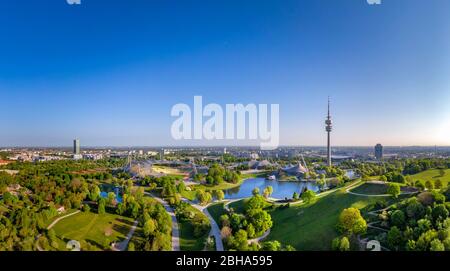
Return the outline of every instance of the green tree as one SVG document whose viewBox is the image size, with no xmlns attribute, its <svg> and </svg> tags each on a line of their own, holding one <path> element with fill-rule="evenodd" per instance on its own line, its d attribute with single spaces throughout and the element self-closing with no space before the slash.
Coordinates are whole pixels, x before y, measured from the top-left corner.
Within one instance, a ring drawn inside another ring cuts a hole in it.
<svg viewBox="0 0 450 271">
<path fill-rule="evenodd" d="M 403 211 L 401 210 L 396 210 L 392 213 L 391 217 L 391 221 L 392 225 L 396 226 L 400 228 L 403 228 L 405 224 L 405 216 Z"/>
<path fill-rule="evenodd" d="M 263 194 L 265 198 L 269 198 L 270 196 L 273 192 L 273 188 L 272 186 L 268 186 L 263 190 Z"/>
<path fill-rule="evenodd" d="M 445 247 L 443 243 L 438 239 L 434 239 L 430 244 L 430 251 L 445 251 Z"/>
<path fill-rule="evenodd" d="M 395 226 L 392 226 L 387 235 L 387 240 L 389 245 L 393 248 L 398 249 L 398 246 L 401 244 L 402 240 L 402 234 L 400 230 Z"/>
<path fill-rule="evenodd" d="M 443 221 L 444 220 L 449 216 L 449 212 L 446 208 L 444 204 L 438 204 L 436 205 L 435 205 L 432 211 L 432 215 L 434 220 L 436 221 L 439 220 Z"/>
<path fill-rule="evenodd" d="M 156 221 L 152 219 L 149 219 L 144 223 L 143 230 L 145 236 L 147 237 L 151 235 L 155 232 L 156 228 Z"/>
<path fill-rule="evenodd" d="M 343 210 L 340 215 L 339 218 L 338 228 L 343 232 L 351 234 L 362 234 L 366 232 L 367 228 L 367 224 L 363 217 L 362 217 L 360 212 L 359 209 L 351 207 Z"/>
<path fill-rule="evenodd" d="M 387 190 L 387 193 L 391 195 L 392 197 L 397 198 L 400 194 L 400 185 L 396 183 L 389 183 Z"/>
<path fill-rule="evenodd" d="M 91 189 L 89 193 L 89 199 L 92 201 L 97 201 L 100 195 L 100 191 L 101 192 L 98 186 L 96 185 L 92 185 Z"/>
<path fill-rule="evenodd" d="M 83 207 L 83 211 L 86 212 L 90 212 L 90 206 L 88 204 L 84 204 Z"/>
<path fill-rule="evenodd" d="M 340 241 L 339 248 L 340 251 L 349 251 L 350 249 L 350 243 L 348 238 L 344 236 Z"/>
<path fill-rule="evenodd" d="M 429 190 L 430 190 L 434 189 L 434 185 L 432 181 L 428 180 L 425 182 L 425 187 Z"/>
<path fill-rule="evenodd" d="M 254 188 L 252 191 L 252 195 L 255 196 L 260 194 L 260 191 L 258 187 Z"/>
<path fill-rule="evenodd" d="M 264 241 L 261 247 L 261 250 L 264 251 L 280 251 L 281 249 L 281 243 L 278 241 L 266 241 L 265 243 Z"/>
<path fill-rule="evenodd" d="M 222 201 L 224 199 L 225 195 L 223 191 L 221 190 L 215 190 L 214 192 L 214 196 L 218 201 Z"/>
<path fill-rule="evenodd" d="M 99 215 L 105 214 L 105 206 L 106 204 L 104 199 L 102 197 L 98 202 L 98 214 L 101 214 Z"/>
<path fill-rule="evenodd" d="M 315 200 L 316 195 L 314 191 L 311 190 L 307 190 L 301 194 L 301 198 L 305 203 L 309 203 L 313 202 L 314 198 Z"/>
</svg>

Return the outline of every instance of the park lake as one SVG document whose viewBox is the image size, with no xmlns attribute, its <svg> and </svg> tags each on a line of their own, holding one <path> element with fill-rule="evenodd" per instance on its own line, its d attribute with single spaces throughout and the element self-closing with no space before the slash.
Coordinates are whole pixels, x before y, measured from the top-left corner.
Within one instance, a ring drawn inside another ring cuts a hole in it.
<svg viewBox="0 0 450 271">
<path fill-rule="evenodd" d="M 251 197 L 252 196 L 252 192 L 256 187 L 262 192 L 267 186 L 272 186 L 273 190 L 271 197 L 277 199 L 292 198 L 294 192 L 301 194 L 305 187 L 309 190 L 315 191 L 315 192 L 319 191 L 319 188 L 315 182 L 303 181 L 290 181 L 268 180 L 264 178 L 250 178 L 243 181 L 242 185 L 238 187 L 230 189 L 224 191 L 225 193 L 225 199 L 235 199 Z"/>
</svg>

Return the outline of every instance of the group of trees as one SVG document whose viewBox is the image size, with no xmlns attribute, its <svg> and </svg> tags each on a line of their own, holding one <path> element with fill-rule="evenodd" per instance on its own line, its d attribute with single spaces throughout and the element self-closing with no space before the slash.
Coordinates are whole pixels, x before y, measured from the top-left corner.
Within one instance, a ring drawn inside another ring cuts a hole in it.
<svg viewBox="0 0 450 271">
<path fill-rule="evenodd" d="M 265 209 L 266 203 L 263 196 L 256 194 L 245 203 L 243 214 L 232 211 L 227 214 L 222 215 L 220 218 L 220 223 L 222 227 L 221 233 L 226 245 L 227 245 L 228 249 L 239 250 L 255 250 L 260 249 L 254 244 L 249 244 L 248 239 L 254 238 L 260 236 L 272 227 L 272 220 L 270 215 Z"/>
<path fill-rule="evenodd" d="M 380 233 L 376 238 L 385 243 L 390 249 L 397 250 L 441 251 L 446 250 L 450 250 L 450 220 L 449 216 L 450 204 L 446 202 L 447 198 L 441 193 L 435 191 L 433 192 L 424 192 L 417 196 L 405 200 L 393 206 L 389 209 L 379 214 L 380 227 L 384 227 L 389 231 L 386 233 Z"/>
<path fill-rule="evenodd" d="M 237 172 L 226 169 L 224 169 L 221 165 L 217 164 L 214 164 L 209 168 L 208 173 L 205 179 L 206 183 L 210 185 L 217 185 L 223 183 L 223 182 L 234 183 L 234 184 L 239 182 L 239 175 Z"/>
<path fill-rule="evenodd" d="M 43 249 L 57 249 L 57 239 L 53 231 L 46 231 L 46 225 L 58 214 L 57 206 L 61 205 L 67 209 L 77 209 L 83 206 L 83 211 L 90 212 L 92 208 L 100 214 L 110 212 L 138 219 L 145 235 L 144 242 L 135 246 L 136 249 L 149 250 L 170 250 L 171 220 L 162 205 L 143 197 L 143 189 L 132 190 L 133 183 L 120 178 L 114 177 L 109 168 L 119 166 L 123 161 L 115 159 L 111 160 L 88 161 L 82 160 L 78 161 L 66 160 L 35 163 L 15 163 L 8 165 L 8 168 L 18 170 L 18 174 L 12 175 L 0 171 L 0 243 L 0 250 L 36 250 L 36 239 Z M 122 202 L 117 202 L 116 194 L 111 191 L 106 198 L 100 197 L 99 182 L 107 182 L 114 186 L 120 186 L 123 192 Z"/>
<path fill-rule="evenodd" d="M 343 236 L 335 238 L 332 242 L 332 250 L 347 251 L 351 249 L 351 243 L 357 241 L 356 236 L 366 233 L 367 228 L 367 224 L 365 220 L 362 216 L 359 209 L 351 207 L 343 210 L 340 215 L 338 221 L 337 227 Z"/>
</svg>

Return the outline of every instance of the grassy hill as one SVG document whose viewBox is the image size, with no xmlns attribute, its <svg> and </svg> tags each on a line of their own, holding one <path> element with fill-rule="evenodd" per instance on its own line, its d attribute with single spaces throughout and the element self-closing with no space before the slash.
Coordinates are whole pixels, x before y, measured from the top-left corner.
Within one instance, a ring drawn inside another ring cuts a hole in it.
<svg viewBox="0 0 450 271">
<path fill-rule="evenodd" d="M 339 214 L 346 208 L 354 207 L 362 210 L 363 215 L 372 208 L 371 204 L 380 201 L 392 201 L 390 197 L 380 198 L 353 195 L 345 192 L 345 188 L 342 189 L 323 197 L 317 199 L 315 203 L 296 206 L 292 206 L 288 208 L 280 206 L 271 212 L 272 218 L 274 225 L 267 240 L 277 240 L 285 244 L 293 245 L 297 250 L 302 251 L 313 250 L 311 251 L 330 250 L 332 240 L 340 234 L 336 229 Z M 373 190 L 371 189 L 362 187 L 358 190 Z"/>
<path fill-rule="evenodd" d="M 185 221 L 183 220 L 178 220 L 179 224 L 180 232 L 180 247 L 182 251 L 202 251 L 205 246 L 205 241 L 209 234 L 208 230 L 204 235 L 199 237 L 195 237 L 194 230 L 194 226 L 190 220 Z M 207 219 L 205 215 L 201 212 L 195 208 L 189 205 L 188 210 Z"/>
<path fill-rule="evenodd" d="M 96 249 L 103 250 L 107 248 L 111 242 L 123 240 L 130 230 L 133 223 L 133 219 L 113 214 L 107 214 L 100 215 L 90 212 L 82 212 L 66 218 L 57 223 L 53 228 L 57 236 L 61 241 L 59 248 L 64 250 L 66 241 L 75 240 L 80 241 L 82 249 L 89 247 L 89 250 L 96 248 Z"/>
<path fill-rule="evenodd" d="M 444 175 L 440 177 L 440 170 L 436 169 L 430 169 L 432 170 L 427 170 L 419 173 L 417 174 L 411 175 L 411 179 L 414 181 L 420 180 L 427 181 L 432 181 L 433 183 L 438 179 L 442 180 L 443 186 L 447 186 L 450 181 L 450 169 L 445 169 L 444 171 Z"/>
</svg>

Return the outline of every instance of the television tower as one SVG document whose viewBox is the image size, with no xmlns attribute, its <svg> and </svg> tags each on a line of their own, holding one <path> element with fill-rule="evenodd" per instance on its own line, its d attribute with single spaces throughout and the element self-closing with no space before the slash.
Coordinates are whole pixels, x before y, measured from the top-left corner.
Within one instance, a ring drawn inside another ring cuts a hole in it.
<svg viewBox="0 0 450 271">
<path fill-rule="evenodd" d="M 325 121 L 326 126 L 327 138 L 327 164 L 330 168 L 331 164 L 331 148 L 330 139 L 332 128 L 332 122 L 330 112 L 330 100 L 328 96 L 328 112 L 327 117 Z"/>
</svg>

